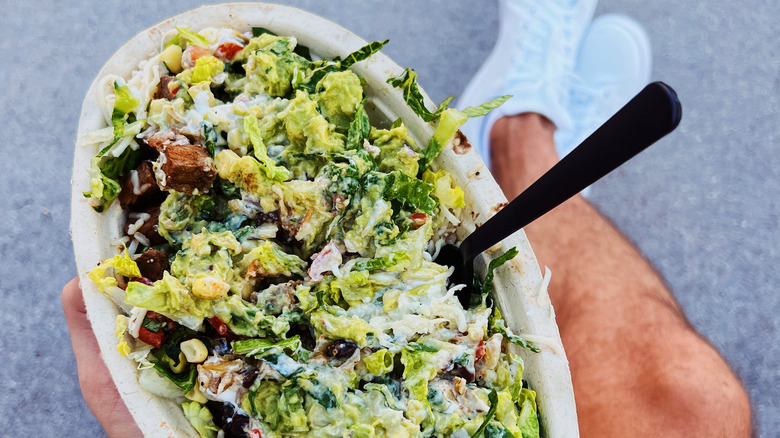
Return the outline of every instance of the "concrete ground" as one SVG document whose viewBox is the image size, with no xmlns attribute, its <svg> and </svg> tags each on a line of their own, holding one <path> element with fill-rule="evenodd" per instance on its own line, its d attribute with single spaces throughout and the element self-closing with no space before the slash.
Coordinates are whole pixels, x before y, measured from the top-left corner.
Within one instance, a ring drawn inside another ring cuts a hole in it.
<svg viewBox="0 0 780 438">
<path fill-rule="evenodd" d="M 778 349 L 780 238 L 778 231 L 780 147 L 780 49 L 776 22 L 780 14 L 780 3 L 773 0 L 748 0 L 741 2 L 703 2 L 603 0 L 596 13 L 619 12 L 633 16 L 645 26 L 653 42 L 654 64 L 653 79 L 666 81 L 678 91 L 685 112 L 677 131 L 593 187 L 592 200 L 637 244 L 669 282 L 693 324 L 724 354 L 750 391 L 761 436 L 774 436 L 780 428 L 780 378 Z M 0 346 L 7 355 L 0 376 L 5 392 L 0 401 L 0 436 L 103 436 L 79 393 L 75 365 L 59 301 L 60 286 L 76 274 L 68 228 L 71 157 L 82 97 L 102 64 L 125 40 L 161 19 L 200 5 L 196 2 L 172 0 L 165 2 L 66 2 L 50 1 L 4 2 L 0 26 L 0 76 L 6 80 L 6 89 L 0 96 L 0 119 L 6 132 L 0 163 L 0 253 L 4 262 L 0 267 Z M 289 2 L 334 20 L 368 40 L 391 39 L 384 52 L 402 66 L 415 67 L 426 90 L 435 102 L 460 92 L 486 56 L 495 39 L 498 18 L 495 0 L 405 2 L 395 1 L 310 1 Z"/>
</svg>

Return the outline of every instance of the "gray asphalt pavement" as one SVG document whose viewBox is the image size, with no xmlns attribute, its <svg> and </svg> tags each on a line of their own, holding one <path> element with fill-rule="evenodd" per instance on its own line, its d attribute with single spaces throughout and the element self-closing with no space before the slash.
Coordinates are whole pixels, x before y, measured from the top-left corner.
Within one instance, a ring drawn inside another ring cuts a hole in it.
<svg viewBox="0 0 780 438">
<path fill-rule="evenodd" d="M 668 281 L 692 323 L 724 354 L 749 390 L 762 437 L 774 436 L 780 428 L 780 356 L 778 352 L 780 237 L 778 232 L 780 147 L 780 49 L 777 26 L 780 3 L 774 0 L 748 0 L 740 2 L 704 2 L 603 0 L 597 12 L 624 12 L 644 24 L 653 42 L 654 64 L 653 79 L 666 81 L 679 92 L 685 114 L 677 131 L 593 187 L 591 199 L 636 243 Z M 0 266 L 0 346 L 7 357 L 0 371 L 5 392 L 0 401 L 0 436 L 104 436 L 79 394 L 75 365 L 59 301 L 60 287 L 76 274 L 69 233 L 69 184 L 73 146 L 82 98 L 104 61 L 131 36 L 166 17 L 196 7 L 201 3 L 172 0 L 165 2 L 119 2 L 3 1 L 0 19 L 0 76 L 7 84 L 0 96 L 0 119 L 7 139 L 0 144 L 0 252 L 3 262 Z M 460 92 L 487 55 L 495 39 L 498 19 L 495 1 L 310 1 L 288 2 L 336 21 L 368 40 L 391 39 L 384 52 L 401 65 L 416 68 L 425 89 L 436 102 Z"/>
</svg>

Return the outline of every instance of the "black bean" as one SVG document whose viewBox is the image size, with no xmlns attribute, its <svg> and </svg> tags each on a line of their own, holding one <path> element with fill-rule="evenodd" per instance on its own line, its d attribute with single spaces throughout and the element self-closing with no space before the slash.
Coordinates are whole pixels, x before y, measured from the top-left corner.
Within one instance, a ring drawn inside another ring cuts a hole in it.
<svg viewBox="0 0 780 438">
<path fill-rule="evenodd" d="M 459 364 L 455 364 L 452 371 L 452 374 L 456 375 L 464 379 L 469 383 L 473 383 L 475 380 L 475 374 L 467 369 L 467 368 Z"/>
<path fill-rule="evenodd" d="M 247 436 L 245 428 L 249 423 L 249 417 L 235 410 L 232 404 L 228 403 L 222 403 L 214 401 L 208 401 L 206 405 L 212 414 L 215 425 L 221 428 L 225 433 L 225 438 L 243 438 Z"/>
<path fill-rule="evenodd" d="M 339 359 L 345 359 L 351 356 L 355 352 L 358 347 L 358 345 L 354 342 L 341 339 L 334 342 L 327 348 L 326 353 L 328 357 Z"/>
<path fill-rule="evenodd" d="M 243 383 L 243 387 L 247 388 L 251 387 L 257 377 L 259 373 L 259 369 L 253 366 L 247 366 L 240 371 L 240 375 L 244 376 Z"/>
<path fill-rule="evenodd" d="M 230 354 L 234 353 L 230 342 L 225 338 L 214 338 L 214 344 L 213 349 L 214 353 L 221 356 Z"/>
<path fill-rule="evenodd" d="M 267 213 L 262 212 L 257 214 L 255 218 L 255 224 L 258 225 L 266 223 L 279 223 L 281 219 L 279 210 L 275 210 Z"/>
</svg>

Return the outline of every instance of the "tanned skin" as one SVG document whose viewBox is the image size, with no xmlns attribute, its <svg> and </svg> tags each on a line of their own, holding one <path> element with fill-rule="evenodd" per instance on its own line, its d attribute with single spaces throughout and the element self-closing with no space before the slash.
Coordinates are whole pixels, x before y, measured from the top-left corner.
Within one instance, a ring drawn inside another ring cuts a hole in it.
<svg viewBox="0 0 780 438">
<path fill-rule="evenodd" d="M 541 265 L 550 267 L 553 273 L 549 293 L 556 312 L 560 333 L 570 364 L 582 437 L 648 437 L 660 434 L 666 437 L 749 437 L 751 433 L 751 410 L 746 392 L 721 356 L 690 324 L 664 281 L 631 243 L 582 196 L 577 195 L 524 229 Z M 493 174 L 508 198 L 512 199 L 559 161 L 554 145 L 555 124 L 539 114 L 528 113 L 499 119 L 494 125 L 491 134 Z"/>
</svg>

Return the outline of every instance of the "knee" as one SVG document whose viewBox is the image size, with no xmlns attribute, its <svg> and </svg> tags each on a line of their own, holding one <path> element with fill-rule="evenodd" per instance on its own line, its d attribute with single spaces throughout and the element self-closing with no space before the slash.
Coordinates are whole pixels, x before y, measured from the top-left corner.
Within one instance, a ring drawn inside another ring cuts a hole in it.
<svg viewBox="0 0 780 438">
<path fill-rule="evenodd" d="M 654 396 L 658 403 L 654 403 L 654 408 L 663 409 L 666 417 L 672 419 L 683 436 L 712 436 L 751 437 L 751 410 L 748 396 L 738 379 L 731 371 L 726 363 L 714 349 L 704 343 L 701 348 L 694 348 L 690 350 L 677 360 L 671 360 L 669 366 L 664 368 L 656 377 Z"/>
</svg>

